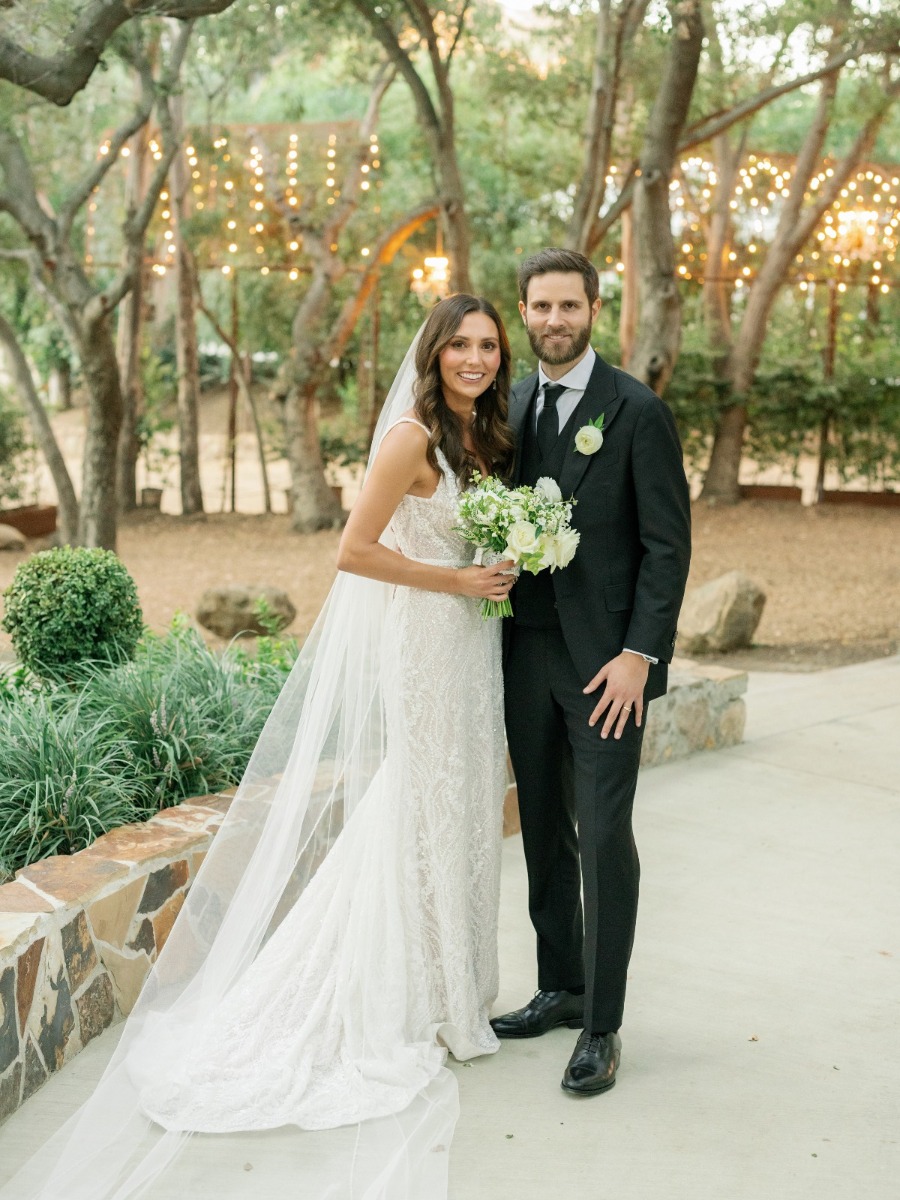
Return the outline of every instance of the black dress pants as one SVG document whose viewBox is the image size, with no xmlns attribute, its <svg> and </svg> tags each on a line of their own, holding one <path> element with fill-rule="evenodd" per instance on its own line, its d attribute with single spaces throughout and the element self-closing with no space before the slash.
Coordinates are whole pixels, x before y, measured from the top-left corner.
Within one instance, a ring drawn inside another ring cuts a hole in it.
<svg viewBox="0 0 900 1200">
<path fill-rule="evenodd" d="M 620 740 L 600 738 L 601 721 L 591 729 L 587 721 L 601 694 L 586 695 L 559 629 L 535 629 L 513 624 L 505 665 L 505 701 L 507 738 L 517 786 L 529 888 L 529 911 L 537 936 L 538 986 L 542 991 L 585 987 L 585 1027 L 593 1031 L 614 1031 L 621 1026 L 628 967 L 636 922 L 640 868 L 632 830 L 632 814 L 643 732 L 630 717 Z"/>
</svg>

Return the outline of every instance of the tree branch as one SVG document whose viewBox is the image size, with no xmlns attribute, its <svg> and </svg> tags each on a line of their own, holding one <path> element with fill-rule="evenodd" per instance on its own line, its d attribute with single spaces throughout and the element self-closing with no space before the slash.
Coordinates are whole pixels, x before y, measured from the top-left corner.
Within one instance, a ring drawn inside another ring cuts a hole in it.
<svg viewBox="0 0 900 1200">
<path fill-rule="evenodd" d="M 146 59 L 139 59 L 134 65 L 141 81 L 141 100 L 130 117 L 116 129 L 110 138 L 108 152 L 100 156 L 97 162 L 73 190 L 63 204 L 58 221 L 61 239 L 67 239 L 78 212 L 116 163 L 122 148 L 148 120 L 153 109 L 155 97 L 155 90 L 149 65 Z"/>
<path fill-rule="evenodd" d="M 177 80 L 193 28 L 193 22 L 185 22 L 179 29 L 169 62 L 158 86 L 160 94 L 157 104 L 162 143 L 162 157 L 157 161 L 141 205 L 125 220 L 126 263 L 122 271 L 98 297 L 92 302 L 85 318 L 105 315 L 116 307 L 132 287 L 141 265 L 144 236 L 151 220 L 173 160 L 180 147 L 179 139 L 175 135 L 173 118 L 169 104 L 169 95 Z"/>
<path fill-rule="evenodd" d="M 470 6 L 471 0 L 464 0 L 458 19 L 456 31 L 451 45 L 446 56 L 446 63 L 448 68 L 459 43 L 464 30 L 466 17 Z"/>
<path fill-rule="evenodd" d="M 0 77 L 60 106 L 66 106 L 87 83 L 115 32 L 130 20 L 146 15 L 165 16 L 186 20 L 223 12 L 236 0 L 89 0 L 64 36 L 64 49 L 53 55 L 33 54 L 6 36 L 0 35 Z"/>
<path fill-rule="evenodd" d="M 859 47 L 852 47 L 831 58 L 817 70 L 765 89 L 725 110 L 704 117 L 686 129 L 678 148 L 680 153 L 705 142 L 789 92 L 837 72 L 849 61 L 860 54 Z"/>
<path fill-rule="evenodd" d="M 372 28 L 373 32 L 411 89 L 419 115 L 433 144 L 436 155 L 440 153 L 441 122 L 430 95 L 408 54 L 404 51 L 393 28 L 380 11 L 380 5 L 373 4 L 370 0 L 351 0 L 352 4 Z"/>
<path fill-rule="evenodd" d="M 346 300 L 329 336 L 327 352 L 324 356 L 328 362 L 339 359 L 353 331 L 365 304 L 376 284 L 379 270 L 391 262 L 402 245 L 421 227 L 440 216 L 440 206 L 432 205 L 423 207 L 407 215 L 392 228 L 385 232 L 377 244 L 355 290 Z"/>
<path fill-rule="evenodd" d="M 55 258 L 57 251 L 55 222 L 43 209 L 39 203 L 36 183 L 29 163 L 19 139 L 10 126 L 0 124 L 0 167 L 5 177 L 7 190 L 0 199 L 0 208 L 9 213 L 33 243 L 40 248 L 46 258 Z"/>
</svg>

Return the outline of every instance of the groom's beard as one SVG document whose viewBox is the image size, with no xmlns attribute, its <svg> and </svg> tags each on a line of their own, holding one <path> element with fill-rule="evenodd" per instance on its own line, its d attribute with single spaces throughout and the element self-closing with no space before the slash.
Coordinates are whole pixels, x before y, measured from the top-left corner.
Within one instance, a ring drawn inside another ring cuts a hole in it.
<svg viewBox="0 0 900 1200">
<path fill-rule="evenodd" d="M 526 324 L 526 330 L 532 351 L 541 362 L 553 365 L 563 365 L 579 358 L 589 344 L 592 330 L 591 322 L 583 326 L 566 332 L 571 333 L 571 340 L 560 343 L 554 343 L 547 334 L 538 333 Z"/>
</svg>

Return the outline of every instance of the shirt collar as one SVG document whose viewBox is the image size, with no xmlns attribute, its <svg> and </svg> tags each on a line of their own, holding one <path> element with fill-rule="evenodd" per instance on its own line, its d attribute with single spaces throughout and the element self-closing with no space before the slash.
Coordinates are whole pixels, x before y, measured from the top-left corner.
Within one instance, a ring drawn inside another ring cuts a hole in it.
<svg viewBox="0 0 900 1200">
<path fill-rule="evenodd" d="M 538 367 L 539 388 L 548 383 L 554 382 L 568 389 L 584 391 L 589 382 L 596 358 L 593 348 L 589 346 L 586 354 L 570 371 L 557 380 L 553 381 L 546 375 L 540 363 Z"/>
</svg>

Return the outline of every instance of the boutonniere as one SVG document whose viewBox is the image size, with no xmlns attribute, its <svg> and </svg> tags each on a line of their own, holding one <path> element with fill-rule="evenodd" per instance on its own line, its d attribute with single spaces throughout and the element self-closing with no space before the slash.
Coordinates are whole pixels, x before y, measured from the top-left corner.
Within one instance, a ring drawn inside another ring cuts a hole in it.
<svg viewBox="0 0 900 1200">
<path fill-rule="evenodd" d="M 605 414 L 601 413 L 598 418 L 577 430 L 575 437 L 575 451 L 585 455 L 592 455 L 600 449 L 603 443 L 603 426 Z"/>
</svg>

